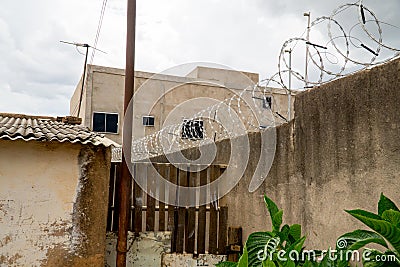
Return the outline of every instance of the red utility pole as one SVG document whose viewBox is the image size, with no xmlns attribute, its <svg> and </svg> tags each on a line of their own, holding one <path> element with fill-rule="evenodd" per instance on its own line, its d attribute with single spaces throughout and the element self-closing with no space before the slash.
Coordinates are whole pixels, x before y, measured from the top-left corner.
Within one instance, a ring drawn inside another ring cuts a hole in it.
<svg viewBox="0 0 400 267">
<path fill-rule="evenodd" d="M 126 267 L 127 240 L 130 210 L 131 206 L 130 199 L 130 192 L 132 181 L 132 177 L 127 164 L 131 164 L 131 162 L 128 163 L 125 159 L 125 155 L 129 155 L 127 160 L 131 161 L 131 152 L 132 134 L 133 110 L 127 112 L 127 109 L 134 93 L 134 73 L 135 51 L 135 33 L 136 11 L 136 0 L 128 0 L 127 7 L 127 31 L 126 54 L 125 86 L 124 103 L 124 110 L 125 120 L 123 120 L 129 124 L 124 126 L 123 137 L 122 162 L 121 177 L 118 182 L 119 202 L 118 238 L 117 245 L 117 252 L 116 267 Z"/>
</svg>

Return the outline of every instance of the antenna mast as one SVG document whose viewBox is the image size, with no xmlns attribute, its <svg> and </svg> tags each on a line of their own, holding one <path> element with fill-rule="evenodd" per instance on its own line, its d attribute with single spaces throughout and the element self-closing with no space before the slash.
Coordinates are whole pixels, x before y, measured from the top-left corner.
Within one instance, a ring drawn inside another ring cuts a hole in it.
<svg viewBox="0 0 400 267">
<path fill-rule="evenodd" d="M 100 51 L 101 52 L 106 54 L 107 53 L 103 51 L 94 47 L 93 47 L 86 43 L 82 44 L 82 43 L 71 42 L 61 41 L 59 42 L 63 43 L 76 46 L 77 47 L 85 47 L 86 49 L 85 58 L 83 75 L 82 79 L 82 83 L 79 101 L 78 111 L 77 113 L 77 117 L 79 117 L 80 113 L 81 106 L 83 94 L 84 87 L 85 83 L 86 71 L 87 64 L 88 52 L 89 48 Z"/>
</svg>

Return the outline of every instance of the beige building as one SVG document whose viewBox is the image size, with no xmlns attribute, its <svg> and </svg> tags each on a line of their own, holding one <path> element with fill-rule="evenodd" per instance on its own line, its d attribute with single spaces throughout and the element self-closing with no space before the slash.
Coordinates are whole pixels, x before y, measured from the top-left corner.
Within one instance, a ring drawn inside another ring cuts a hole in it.
<svg viewBox="0 0 400 267">
<path fill-rule="evenodd" d="M 255 73 L 242 72 L 230 70 L 205 67 L 197 67 L 184 76 L 176 76 L 164 74 L 158 74 L 136 71 L 135 75 L 136 99 L 135 97 L 133 137 L 138 138 L 158 131 L 168 124 L 182 124 L 182 129 L 184 129 L 185 120 L 216 102 L 231 98 L 235 94 L 239 95 L 246 89 L 249 95 L 259 80 L 259 75 Z M 124 69 L 119 69 L 92 65 L 88 65 L 83 91 L 82 90 L 82 78 L 76 89 L 70 101 L 70 115 L 82 118 L 82 124 L 94 131 L 103 133 L 112 140 L 120 144 L 122 143 L 123 108 L 124 88 Z M 284 122 L 287 117 L 288 103 L 288 96 L 286 91 L 281 89 L 269 89 L 264 100 L 260 98 L 260 93 L 255 94 L 254 99 L 261 102 L 265 108 L 270 109 L 277 124 Z M 206 128 L 198 130 L 207 132 L 207 127 L 204 123 L 193 122 L 200 128 Z M 196 132 L 194 137 L 202 137 L 202 133 Z M 192 102 L 194 98 L 198 102 Z M 293 96 L 291 101 L 293 105 Z"/>
<path fill-rule="evenodd" d="M 90 131 L 85 127 L 59 122 L 56 118 L 9 114 L 0 114 L 0 266 L 104 266 L 110 159 L 110 146 L 112 141 Z"/>
</svg>

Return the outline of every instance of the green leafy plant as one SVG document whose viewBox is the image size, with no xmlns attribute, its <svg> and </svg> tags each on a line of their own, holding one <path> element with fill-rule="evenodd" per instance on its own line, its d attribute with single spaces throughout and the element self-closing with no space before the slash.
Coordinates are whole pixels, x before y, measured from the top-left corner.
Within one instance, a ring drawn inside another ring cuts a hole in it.
<svg viewBox="0 0 400 267">
<path fill-rule="evenodd" d="M 337 246 L 337 250 L 354 251 L 364 247 L 368 244 L 374 243 L 383 246 L 387 250 L 382 252 L 378 250 L 366 248 L 363 253 L 368 257 L 363 257 L 363 265 L 368 267 L 391 266 L 400 266 L 400 211 L 393 201 L 391 200 L 382 193 L 378 205 L 378 213 L 376 214 L 366 211 L 358 209 L 354 210 L 346 210 L 346 212 L 359 220 L 374 231 L 362 230 L 357 230 L 343 235 L 338 239 L 337 243 L 342 242 L 347 245 L 344 247 Z M 381 260 L 383 259 L 388 259 L 385 261 Z"/>
<path fill-rule="evenodd" d="M 238 262 L 222 262 L 216 265 L 219 267 L 243 267 L 254 266 L 271 267 L 280 266 L 284 267 L 305 266 L 315 266 L 307 259 L 302 262 L 298 261 L 294 261 L 289 257 L 288 252 L 294 251 L 300 254 L 303 249 L 303 245 L 306 237 L 301 235 L 301 225 L 297 224 L 289 225 L 286 224 L 281 227 L 282 224 L 283 210 L 280 210 L 272 200 L 266 196 L 264 196 L 264 201 L 267 207 L 272 223 L 272 230 L 264 232 L 257 232 L 250 234 L 243 249 L 243 253 Z M 280 254 L 278 258 L 278 253 Z"/>
<path fill-rule="evenodd" d="M 362 254 L 363 266 L 368 267 L 400 267 L 400 211 L 396 205 L 387 197 L 382 193 L 378 205 L 378 214 L 358 209 L 354 210 L 346 210 L 346 212 L 359 220 L 374 231 L 360 229 L 344 234 L 337 239 L 335 250 L 329 249 L 320 262 L 314 259 L 322 254 L 314 250 L 312 256 L 308 254 L 309 258 L 292 260 L 288 253 L 295 252 L 302 256 L 304 242 L 306 238 L 301 235 L 301 226 L 297 224 L 291 225 L 282 225 L 283 211 L 279 209 L 275 203 L 265 195 L 264 200 L 272 221 L 272 231 L 251 233 L 243 249 L 243 253 L 238 262 L 220 262 L 216 267 L 251 267 L 255 266 L 268 267 L 294 267 L 298 266 L 309 267 L 348 267 L 351 257 L 341 257 L 344 255 L 353 255 L 350 253 L 365 248 Z M 382 251 L 365 247 L 370 244 L 376 244 L 385 247 L 386 251 Z"/>
</svg>

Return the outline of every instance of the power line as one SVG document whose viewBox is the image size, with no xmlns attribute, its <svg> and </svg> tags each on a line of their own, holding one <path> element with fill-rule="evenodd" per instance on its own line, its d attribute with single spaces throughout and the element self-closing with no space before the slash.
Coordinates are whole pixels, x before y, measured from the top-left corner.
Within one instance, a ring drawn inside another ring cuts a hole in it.
<svg viewBox="0 0 400 267">
<path fill-rule="evenodd" d="M 85 44 L 73 43 L 61 41 L 63 43 L 75 45 L 76 49 L 80 54 L 85 55 L 85 63 L 83 76 L 82 81 L 82 86 L 80 94 L 80 98 L 79 101 L 73 109 L 72 114 L 74 114 L 78 110 L 77 116 L 79 117 L 79 115 L 81 107 L 82 98 L 84 87 L 86 71 L 86 65 L 87 61 L 88 49 L 89 47 L 93 48 L 89 64 L 92 64 L 96 51 L 98 50 L 104 53 L 106 52 L 97 49 L 97 46 L 101 30 L 103 20 L 107 3 L 107 0 L 103 0 L 98 26 L 95 38 L 94 45 L 92 46 Z M 82 47 L 86 47 L 86 53 L 84 54 L 80 52 L 78 48 L 79 46 Z"/>
<path fill-rule="evenodd" d="M 95 55 L 96 49 L 100 34 L 103 20 L 107 3 L 107 0 L 103 0 L 102 9 L 101 9 L 99 21 L 94 43 L 93 48 L 95 48 L 92 52 L 90 62 L 91 65 L 92 63 Z"/>
</svg>

